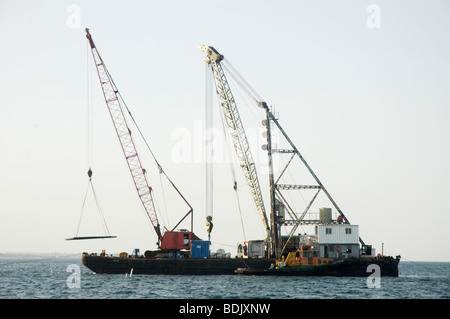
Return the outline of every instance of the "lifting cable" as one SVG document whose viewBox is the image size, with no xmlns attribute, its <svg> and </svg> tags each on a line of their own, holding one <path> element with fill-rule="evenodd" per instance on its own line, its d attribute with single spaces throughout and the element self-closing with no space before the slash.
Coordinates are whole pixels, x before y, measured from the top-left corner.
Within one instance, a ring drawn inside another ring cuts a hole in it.
<svg viewBox="0 0 450 319">
<path fill-rule="evenodd" d="M 226 58 L 222 62 L 223 69 L 225 70 L 227 75 L 230 75 L 233 81 L 229 81 L 230 86 L 232 85 L 240 97 L 242 101 L 258 124 L 259 126 L 263 118 L 258 115 L 254 106 L 251 102 L 258 104 L 258 102 L 263 101 L 261 97 L 248 83 L 242 76 L 231 64 Z M 222 125 L 225 125 L 222 118 Z M 237 191 L 236 192 L 236 196 L 238 196 Z M 241 223 L 242 221 L 242 214 L 241 216 Z M 235 176 L 233 180 L 236 180 Z M 231 145 L 230 143 L 226 145 Z"/>
<path fill-rule="evenodd" d="M 125 107 L 129 115 L 140 135 L 146 146 L 153 158 L 155 162 L 156 163 L 160 174 L 164 174 L 169 181 L 173 184 L 172 182 L 167 175 L 163 170 L 161 165 L 160 165 L 148 143 L 143 134 L 132 114 L 121 94 L 120 91 L 117 90 L 115 93 L 121 101 Z M 110 80 L 115 88 L 117 89 L 117 86 L 112 78 L 110 78 Z M 109 72 L 106 68 L 106 66 L 104 66 L 108 74 L 109 74 Z M 129 129 L 131 134 L 131 131 L 128 126 L 128 131 Z M 165 198 L 165 196 L 162 197 Z"/>
<path fill-rule="evenodd" d="M 138 132 L 146 146 L 153 158 L 158 168 L 160 175 L 163 174 L 169 182 L 183 199 L 190 208 L 192 209 L 192 208 L 187 201 L 181 194 L 173 182 L 166 173 L 161 166 L 149 145 L 141 130 L 133 116 L 131 112 L 126 103 L 122 97 L 119 91 L 115 93 L 119 96 L 121 100 L 126 109 Z M 166 200 L 165 201 L 165 196 L 163 193 L 163 198 L 165 207 L 167 207 Z M 116 88 L 117 87 L 113 81 L 111 78 L 111 80 Z M 161 192 L 164 192 L 163 188 Z"/>
<path fill-rule="evenodd" d="M 121 101 L 125 107 L 130 117 L 138 131 L 142 139 L 157 165 L 160 174 L 164 174 L 164 175 L 168 181 L 178 194 L 183 200 L 189 208 L 190 209 L 188 213 L 192 214 L 193 210 L 192 206 L 189 203 L 186 199 L 181 193 L 167 174 L 163 169 L 153 152 L 148 143 L 132 114 L 121 94 L 118 90 L 116 85 L 113 79 L 111 77 L 109 78 L 114 88 L 116 88 L 115 94 L 119 97 Z M 105 70 L 108 75 L 109 73 L 105 65 L 104 66 Z M 131 130 L 127 127 L 130 132 L 131 134 Z"/>
<path fill-rule="evenodd" d="M 243 221 L 242 214 L 238 192 L 237 182 L 236 177 L 233 160 L 232 161 L 233 156 L 230 152 L 228 145 L 232 145 L 227 134 L 226 125 L 225 126 L 224 115 L 220 116 L 221 120 L 223 133 L 225 141 L 226 146 L 223 148 L 225 148 L 225 152 L 228 153 L 230 160 L 230 165 L 229 165 L 232 176 L 233 184 L 233 188 L 235 192 L 238 207 L 240 218 L 244 241 L 246 241 L 246 238 L 244 225 Z"/>
<path fill-rule="evenodd" d="M 106 236 L 104 237 L 113 237 L 110 234 L 107 224 L 100 206 L 98 200 L 92 181 L 92 171 L 89 167 L 88 174 L 89 180 L 85 195 L 82 206 L 80 219 L 79 222 L 77 229 L 76 236 L 73 238 L 79 238 L 78 236 L 80 227 L 82 220 L 84 210 L 87 197 L 90 189 L 92 190 L 92 192 L 96 205 L 99 214 L 102 220 L 102 226 Z"/>
<path fill-rule="evenodd" d="M 242 99 L 242 100 L 258 124 L 260 125 L 262 118 L 255 113 L 255 109 L 253 104 L 250 105 L 248 99 L 249 97 L 251 100 L 251 102 L 255 102 L 258 106 L 258 102 L 262 101 L 261 97 L 258 94 L 242 77 L 232 66 L 225 58 L 222 65 L 225 70 L 226 70 L 226 74 L 231 76 L 234 81 L 229 81 L 230 85 L 235 84 L 236 91 Z M 245 98 L 241 91 L 242 90 L 246 94 L 248 98 Z"/>
<path fill-rule="evenodd" d="M 212 73 L 209 69 L 209 65 L 205 63 L 205 146 L 204 154 L 205 166 L 205 195 L 206 199 L 205 208 L 205 217 L 208 221 L 209 215 L 212 219 L 214 216 L 214 189 L 213 174 L 214 176 L 213 166 L 214 158 L 213 160 L 214 140 L 214 136 L 211 131 L 213 127 L 213 106 L 212 97 L 214 93 L 212 84 L 213 82 Z M 209 144 L 207 139 L 209 137 Z"/>
<path fill-rule="evenodd" d="M 165 225 L 167 225 L 169 229 L 170 227 L 171 229 L 169 220 L 170 221 L 168 213 L 167 204 L 165 195 L 161 173 L 160 171 L 159 176 L 160 183 L 161 189 L 161 190 L 164 206 L 165 219 L 166 217 L 167 219 L 168 220 L 164 220 Z"/>
<path fill-rule="evenodd" d="M 230 84 L 234 82 L 236 85 L 237 91 L 255 119 L 256 119 L 258 123 L 261 123 L 261 120 L 258 115 L 255 114 L 255 110 L 249 105 L 248 100 L 241 94 L 241 90 L 254 102 L 257 104 L 263 101 L 261 97 L 249 84 L 235 68 L 231 64 L 227 59 L 223 59 L 221 64 L 226 72 L 227 75 L 230 75 L 233 80 Z M 234 184 L 233 189 L 234 187 L 238 203 L 241 220 L 242 227 L 245 238 L 244 224 L 243 226 L 242 213 L 240 207 L 240 203 L 237 190 L 237 184 L 234 170 L 234 166 L 231 166 L 233 176 Z M 225 125 L 223 117 L 222 116 L 222 126 L 225 132 Z M 226 132 L 224 133 L 225 137 L 228 138 Z M 228 148 L 226 147 L 226 148 L 228 152 Z M 219 103 L 220 106 L 220 100 Z"/>
<path fill-rule="evenodd" d="M 228 72 L 233 78 L 241 87 L 248 95 L 250 97 L 257 103 L 263 101 L 261 97 L 248 83 L 240 74 L 231 64 L 227 59 L 222 60 L 222 64 Z"/>
<path fill-rule="evenodd" d="M 87 114 L 87 166 L 92 168 L 93 156 L 93 119 L 92 96 L 92 68 L 90 60 L 90 48 L 88 42 L 86 42 L 87 54 L 86 58 L 87 62 L 86 79 L 86 92 Z"/>
<path fill-rule="evenodd" d="M 120 99 L 125 107 L 138 132 L 146 146 L 148 150 L 152 156 L 158 168 L 160 176 L 162 174 L 163 174 L 171 185 L 186 204 L 189 208 L 189 213 L 193 213 L 193 208 L 175 185 L 173 181 L 171 180 L 158 161 L 151 148 L 138 125 L 131 112 L 119 91 L 117 91 L 116 94 Z M 165 207 L 167 207 L 166 200 L 165 201 L 165 196 L 163 193 L 163 199 Z M 115 84 L 113 79 L 112 78 L 110 79 L 114 87 L 118 88 Z M 162 192 L 164 192 L 164 189 L 162 189 Z M 106 70 L 106 65 L 105 68 Z M 155 202 L 157 205 L 156 201 Z"/>
<path fill-rule="evenodd" d="M 87 87 L 86 91 L 87 107 L 87 165 L 89 168 L 88 172 L 87 172 L 89 179 L 84 198 L 82 205 L 80 217 L 75 237 L 69 238 L 65 240 L 93 239 L 110 238 L 114 238 L 117 236 L 111 236 L 104 216 L 99 203 L 97 195 L 92 182 L 92 177 L 93 173 L 91 168 L 93 163 L 93 122 L 92 91 L 92 80 L 91 63 L 89 58 L 90 54 L 89 46 L 87 41 L 87 66 L 86 77 Z M 103 230 L 106 234 L 103 236 L 86 236 L 80 237 L 78 236 L 82 220 L 86 202 L 88 195 L 90 189 L 93 195 L 98 212 L 101 218 Z"/>
</svg>

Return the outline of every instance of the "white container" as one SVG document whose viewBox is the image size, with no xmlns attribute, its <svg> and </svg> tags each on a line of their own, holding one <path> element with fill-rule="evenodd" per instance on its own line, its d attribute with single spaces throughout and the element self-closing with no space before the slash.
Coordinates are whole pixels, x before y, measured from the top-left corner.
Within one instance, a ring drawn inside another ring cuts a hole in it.
<svg viewBox="0 0 450 319">
<path fill-rule="evenodd" d="M 317 225 L 317 232 L 318 240 L 319 244 L 359 244 L 359 225 L 339 224 L 332 224 L 330 225 Z"/>
</svg>

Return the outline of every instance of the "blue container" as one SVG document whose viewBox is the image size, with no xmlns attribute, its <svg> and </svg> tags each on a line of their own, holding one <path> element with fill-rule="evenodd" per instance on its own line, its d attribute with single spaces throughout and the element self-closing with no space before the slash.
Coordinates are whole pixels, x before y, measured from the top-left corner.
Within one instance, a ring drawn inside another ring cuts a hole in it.
<svg viewBox="0 0 450 319">
<path fill-rule="evenodd" d="M 199 241 L 191 241 L 191 258 L 208 258 L 209 256 L 209 241 L 201 241 L 197 240 Z"/>
</svg>

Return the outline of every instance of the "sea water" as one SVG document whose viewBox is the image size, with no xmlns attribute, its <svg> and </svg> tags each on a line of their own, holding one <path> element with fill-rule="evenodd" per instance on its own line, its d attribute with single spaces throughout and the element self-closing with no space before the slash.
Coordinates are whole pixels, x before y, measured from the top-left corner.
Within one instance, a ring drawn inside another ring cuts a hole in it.
<svg viewBox="0 0 450 319">
<path fill-rule="evenodd" d="M 450 299 L 450 263 L 438 262 L 421 262 L 401 261 L 399 265 L 399 277 L 381 277 L 377 285 L 371 285 L 369 277 L 287 277 L 239 276 L 232 275 L 208 276 L 161 275 L 109 274 L 95 274 L 81 264 L 80 258 L 25 258 L 17 259 L 5 258 L 0 260 L 0 299 L 215 299 L 340 299 Z"/>
</svg>

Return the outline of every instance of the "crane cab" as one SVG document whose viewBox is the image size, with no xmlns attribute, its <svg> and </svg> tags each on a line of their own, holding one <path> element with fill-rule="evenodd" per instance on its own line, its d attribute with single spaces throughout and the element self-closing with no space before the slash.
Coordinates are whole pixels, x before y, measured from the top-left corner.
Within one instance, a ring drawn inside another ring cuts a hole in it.
<svg viewBox="0 0 450 319">
<path fill-rule="evenodd" d="M 172 231 L 166 231 L 162 237 L 160 249 L 162 250 L 189 250 L 191 247 L 191 241 L 196 240 L 201 240 L 194 233 L 183 229 L 184 230 Z"/>
</svg>

